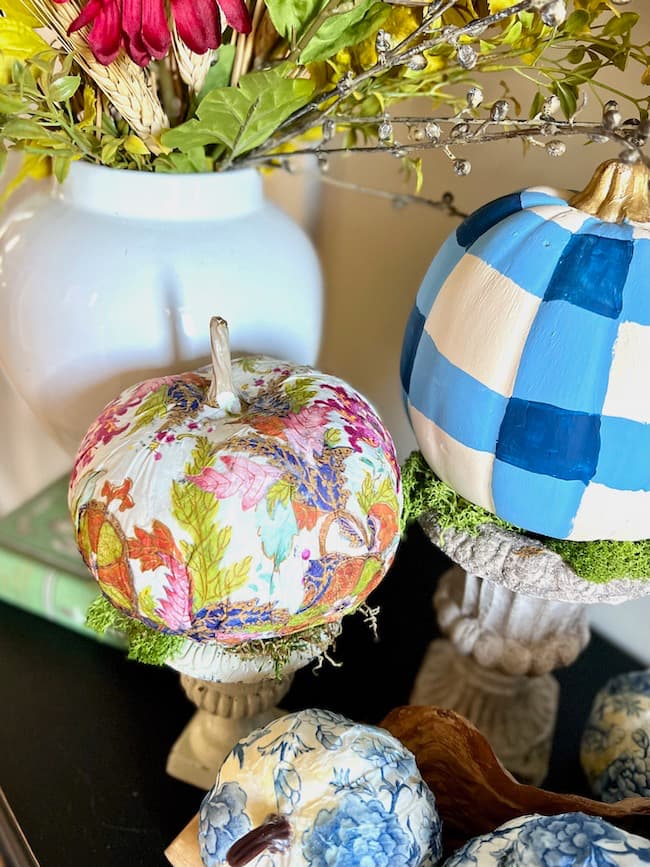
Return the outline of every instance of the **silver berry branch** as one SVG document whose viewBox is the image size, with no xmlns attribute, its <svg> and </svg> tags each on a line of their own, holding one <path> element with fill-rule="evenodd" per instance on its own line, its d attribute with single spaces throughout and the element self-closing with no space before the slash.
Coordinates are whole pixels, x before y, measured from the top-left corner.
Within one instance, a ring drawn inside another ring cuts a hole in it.
<svg viewBox="0 0 650 867">
<path fill-rule="evenodd" d="M 347 71 L 333 86 L 283 122 L 271 138 L 246 156 L 236 161 L 239 165 L 273 161 L 274 151 L 319 127 L 329 130 L 327 139 L 331 139 L 331 127 L 324 126 L 329 120 L 339 129 L 338 109 L 354 94 L 363 94 L 365 84 L 386 75 L 399 66 L 421 72 L 427 65 L 426 52 L 446 44 L 454 48 L 457 65 L 466 71 L 476 67 L 478 57 L 472 45 L 462 39 L 475 39 L 491 27 L 522 12 L 536 11 L 547 26 L 557 26 L 565 19 L 567 13 L 565 0 L 523 0 L 497 12 L 473 20 L 461 26 L 444 25 L 442 16 L 458 4 L 459 0 L 434 0 L 425 4 L 421 24 L 393 47 L 391 34 L 384 30 L 378 32 L 375 43 L 377 61 L 371 67 L 356 74 Z M 499 100 L 493 107 L 490 122 L 504 121 L 509 107 L 505 100 Z M 473 101 L 467 103 L 472 107 L 477 107 L 483 99 L 478 88 L 473 88 Z M 379 140 L 385 142 L 391 139 L 389 135 L 380 135 L 387 130 L 380 123 L 377 131 Z M 338 148 L 347 152 L 359 150 L 368 151 L 376 148 L 358 148 L 354 147 Z M 322 142 L 307 150 L 318 153 L 326 142 Z M 404 2 L 411 4 L 419 0 L 392 0 L 397 4 Z"/>
</svg>

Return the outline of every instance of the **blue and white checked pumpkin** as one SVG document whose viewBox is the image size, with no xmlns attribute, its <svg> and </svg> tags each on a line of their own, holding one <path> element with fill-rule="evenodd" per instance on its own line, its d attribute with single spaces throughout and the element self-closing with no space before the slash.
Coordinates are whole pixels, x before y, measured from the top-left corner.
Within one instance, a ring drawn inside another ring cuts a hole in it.
<svg viewBox="0 0 650 867">
<path fill-rule="evenodd" d="M 650 537 L 650 222 L 607 222 L 567 202 L 570 195 L 547 188 L 533 188 L 499 198 L 476 211 L 448 238 L 428 270 L 406 328 L 400 373 L 408 411 L 421 451 L 436 474 L 467 499 L 526 530 L 557 538 L 633 540 Z M 647 198 L 647 176 L 643 175 L 643 195 Z"/>
</svg>

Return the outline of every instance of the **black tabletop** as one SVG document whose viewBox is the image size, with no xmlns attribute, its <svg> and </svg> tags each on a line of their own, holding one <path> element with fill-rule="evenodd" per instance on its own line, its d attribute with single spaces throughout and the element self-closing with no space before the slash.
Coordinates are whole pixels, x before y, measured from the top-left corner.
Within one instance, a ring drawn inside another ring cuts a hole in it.
<svg viewBox="0 0 650 867">
<path fill-rule="evenodd" d="M 168 751 L 195 709 L 182 694 L 176 672 L 128 662 L 121 652 L 0 603 L 0 783 L 42 867 L 150 867 L 165 865 L 163 851 L 199 808 L 200 791 L 167 776 L 164 769 Z M 300 670 L 283 705 L 290 710 L 311 706 L 326 707 L 358 720 L 378 723 L 392 707 L 407 703 L 411 686 L 428 642 L 436 635 L 432 598 L 437 578 L 450 564 L 415 528 L 401 546 L 394 567 L 369 602 L 380 609 L 377 640 L 360 614 L 347 618 L 334 655 L 343 666 Z M 571 667 L 558 673 L 561 686 L 561 705 L 547 789 L 587 793 L 578 758 L 579 738 L 595 692 L 610 676 L 639 667 L 638 662 L 595 635 L 587 649 Z"/>
</svg>

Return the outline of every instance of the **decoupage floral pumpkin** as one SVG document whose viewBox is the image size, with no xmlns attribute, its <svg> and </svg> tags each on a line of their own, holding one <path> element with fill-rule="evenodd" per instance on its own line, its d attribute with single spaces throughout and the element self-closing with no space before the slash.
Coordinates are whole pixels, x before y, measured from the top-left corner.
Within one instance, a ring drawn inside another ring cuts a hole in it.
<svg viewBox="0 0 650 867">
<path fill-rule="evenodd" d="M 634 540 L 650 537 L 650 391 L 646 380 L 650 356 L 650 209 L 648 205 L 648 170 L 644 163 L 604 162 L 584 192 L 573 196 L 547 188 L 532 188 L 497 199 L 476 211 L 451 235 L 433 261 L 421 287 L 407 327 L 402 354 L 401 375 L 410 419 L 423 455 L 436 474 L 467 499 L 523 529 L 556 538 Z"/>
<path fill-rule="evenodd" d="M 399 468 L 391 436 L 366 400 L 341 380 L 306 367 L 264 357 L 239 358 L 230 363 L 228 349 L 216 341 L 214 371 L 221 369 L 230 385 L 220 391 L 210 368 L 149 380 L 126 390 L 103 411 L 82 442 L 74 465 L 69 498 L 79 549 L 105 596 L 122 612 L 158 630 L 202 642 L 236 644 L 253 638 L 275 638 L 336 620 L 357 608 L 385 574 L 398 546 L 401 497 Z"/>
<path fill-rule="evenodd" d="M 412 754 L 395 738 L 383 729 L 356 723 L 328 710 L 308 709 L 278 719 L 239 742 L 222 765 L 215 784 L 202 803 L 199 819 L 199 847 L 205 867 L 282 867 L 434 867 L 441 854 L 441 827 L 433 794 L 422 779 Z"/>
</svg>

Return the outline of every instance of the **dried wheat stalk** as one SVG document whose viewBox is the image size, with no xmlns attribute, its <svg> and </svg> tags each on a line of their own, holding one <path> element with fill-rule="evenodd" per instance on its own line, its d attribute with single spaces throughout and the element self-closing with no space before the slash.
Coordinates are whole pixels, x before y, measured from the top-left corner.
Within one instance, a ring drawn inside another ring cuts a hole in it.
<svg viewBox="0 0 650 867">
<path fill-rule="evenodd" d="M 63 4 L 49 2 L 45 0 L 30 0 L 30 8 L 35 11 L 43 24 L 55 33 L 65 50 L 74 56 L 76 62 L 106 96 L 115 108 L 153 153 L 160 152 L 160 146 L 157 140 L 161 133 L 169 127 L 169 121 L 154 90 L 144 70 L 131 61 L 126 55 L 122 54 L 109 66 L 102 65 L 94 57 L 83 37 L 77 33 L 68 34 L 68 27 L 80 12 L 77 0 L 69 0 Z"/>
<path fill-rule="evenodd" d="M 175 23 L 172 17 L 172 47 L 181 79 L 195 93 L 199 93 L 203 87 L 206 77 L 217 51 L 208 51 L 201 55 L 191 51 L 178 35 Z"/>
</svg>

